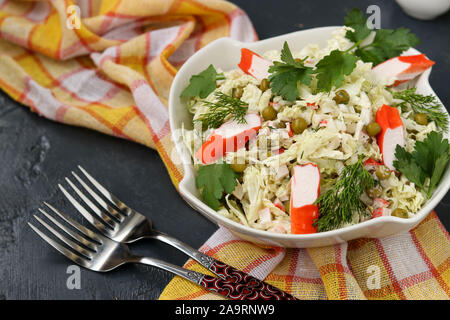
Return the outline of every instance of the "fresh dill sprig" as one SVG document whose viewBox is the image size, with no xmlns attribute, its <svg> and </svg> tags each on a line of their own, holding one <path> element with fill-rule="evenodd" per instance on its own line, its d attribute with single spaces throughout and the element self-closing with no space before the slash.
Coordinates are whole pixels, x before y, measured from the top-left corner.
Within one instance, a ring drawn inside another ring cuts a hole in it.
<svg viewBox="0 0 450 320">
<path fill-rule="evenodd" d="M 319 208 L 319 217 L 314 224 L 319 232 L 335 229 L 346 223 L 351 222 L 354 214 L 358 214 L 367 215 L 366 206 L 360 199 L 363 192 L 367 189 L 373 188 L 374 184 L 374 179 L 367 170 L 363 166 L 363 159 L 361 156 L 357 163 L 345 167 L 338 179 L 332 188 L 318 198 L 315 203 Z"/>
<path fill-rule="evenodd" d="M 239 99 L 232 97 L 221 92 L 215 92 L 216 101 L 212 102 L 208 101 L 203 101 L 204 105 L 208 106 L 208 111 L 195 120 L 203 123 L 201 124 L 207 128 L 217 128 L 230 118 L 236 120 L 239 124 L 246 123 L 245 116 L 248 110 L 248 105 L 244 102 Z"/>
<path fill-rule="evenodd" d="M 408 110 L 408 106 L 416 113 L 422 113 L 426 114 L 429 119 L 435 122 L 437 126 L 441 128 L 446 132 L 447 132 L 449 126 L 449 122 L 447 114 L 443 109 L 443 107 L 434 95 L 424 95 L 416 93 L 416 88 L 412 88 L 401 91 L 396 92 L 392 92 L 393 98 L 398 99 L 404 101 L 398 104 L 404 111 Z"/>
</svg>

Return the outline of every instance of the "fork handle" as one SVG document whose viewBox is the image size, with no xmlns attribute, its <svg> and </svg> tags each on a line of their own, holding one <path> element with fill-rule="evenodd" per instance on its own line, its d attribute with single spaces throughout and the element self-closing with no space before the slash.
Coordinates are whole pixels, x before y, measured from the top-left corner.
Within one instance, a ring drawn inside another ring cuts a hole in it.
<svg viewBox="0 0 450 320">
<path fill-rule="evenodd" d="M 152 229 L 152 237 L 164 242 L 178 249 L 188 255 L 210 271 L 215 274 L 228 283 L 234 283 L 238 285 L 242 285 L 248 288 L 253 288 L 259 291 L 264 291 L 266 295 L 276 296 L 282 300 L 296 300 L 296 298 L 289 294 L 269 284 L 254 277 L 231 266 L 217 260 L 195 249 L 175 238 L 164 233 Z"/>
<path fill-rule="evenodd" d="M 147 257 L 140 257 L 137 256 L 130 258 L 128 262 L 144 264 L 157 267 L 182 277 L 192 282 L 201 286 L 211 292 L 222 295 L 232 300 L 295 300 L 283 296 L 262 290 L 256 287 L 248 286 L 244 284 L 235 282 L 233 278 L 226 279 L 218 278 L 187 269 L 165 262 L 161 260 Z"/>
</svg>

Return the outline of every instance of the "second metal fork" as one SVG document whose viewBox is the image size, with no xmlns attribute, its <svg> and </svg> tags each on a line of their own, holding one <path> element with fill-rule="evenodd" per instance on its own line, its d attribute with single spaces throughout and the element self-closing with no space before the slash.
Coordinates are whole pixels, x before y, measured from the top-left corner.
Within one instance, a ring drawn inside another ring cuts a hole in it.
<svg viewBox="0 0 450 320">
<path fill-rule="evenodd" d="M 94 214 L 90 212 L 82 205 L 60 184 L 59 188 L 75 208 L 98 230 L 105 236 L 115 241 L 125 243 L 130 243 L 145 238 L 157 239 L 170 245 L 178 249 L 224 280 L 231 280 L 237 283 L 266 291 L 284 298 L 295 299 L 294 297 L 265 282 L 215 259 L 193 248 L 187 244 L 169 235 L 153 229 L 151 220 L 145 216 L 131 208 L 121 201 L 105 188 L 86 171 L 79 165 L 79 169 L 96 190 L 95 192 L 79 175 L 72 171 L 72 174 L 86 192 L 95 202 L 91 201 L 86 194 L 81 191 L 70 179 L 66 178 L 67 182 L 79 197 Z"/>
<path fill-rule="evenodd" d="M 50 205 L 46 203 L 44 204 L 54 212 L 59 219 L 56 218 L 42 209 L 39 210 L 50 224 L 35 215 L 35 219 L 47 230 L 63 243 L 63 245 L 49 236 L 34 225 L 29 222 L 29 225 L 40 237 L 65 256 L 79 265 L 91 270 L 104 272 L 112 270 L 126 263 L 136 263 L 154 266 L 173 273 L 201 286 L 212 292 L 221 294 L 230 299 L 235 300 L 257 299 L 272 300 L 279 300 L 284 298 L 281 296 L 237 283 L 230 280 L 226 280 L 207 275 L 187 269 L 179 267 L 155 258 L 138 256 L 132 254 L 126 244 L 114 241 L 90 230 L 73 220 Z"/>
</svg>

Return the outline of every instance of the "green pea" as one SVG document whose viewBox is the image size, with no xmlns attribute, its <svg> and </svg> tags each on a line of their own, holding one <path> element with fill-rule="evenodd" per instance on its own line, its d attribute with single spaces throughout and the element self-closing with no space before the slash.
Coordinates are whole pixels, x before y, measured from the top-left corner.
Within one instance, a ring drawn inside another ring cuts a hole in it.
<svg viewBox="0 0 450 320">
<path fill-rule="evenodd" d="M 238 88 L 233 88 L 232 93 L 232 97 L 238 99 L 240 99 L 241 98 L 243 94 L 243 90 L 242 87 L 236 87 Z"/>
<path fill-rule="evenodd" d="M 244 163 L 245 164 L 232 163 L 231 165 L 230 163 L 230 168 L 231 166 L 232 170 L 238 173 L 242 173 L 246 168 L 248 166 Z"/>
<path fill-rule="evenodd" d="M 386 166 L 380 165 L 376 170 L 376 175 L 380 180 L 384 180 L 389 178 L 391 173 L 391 171 Z"/>
<path fill-rule="evenodd" d="M 294 134 L 301 134 L 308 126 L 308 124 L 304 118 L 300 117 L 298 117 L 292 122 L 291 127 L 292 130 Z"/>
<path fill-rule="evenodd" d="M 346 104 L 349 102 L 350 98 L 350 97 L 347 91 L 345 90 L 338 90 L 335 94 L 334 98 L 332 99 L 338 104 Z"/>
<path fill-rule="evenodd" d="M 414 119 L 416 122 L 417 123 L 421 125 L 427 125 L 428 123 L 428 119 L 426 114 L 422 113 L 418 113 L 414 115 Z"/>
<path fill-rule="evenodd" d="M 262 112 L 262 117 L 263 115 L 264 120 L 268 121 L 273 120 L 277 118 L 277 112 L 273 107 L 269 105 L 268 107 L 264 108 Z"/>
<path fill-rule="evenodd" d="M 261 82 L 259 87 L 262 92 L 263 90 L 263 92 L 269 89 L 269 84 L 270 86 L 269 80 L 267 78 L 263 78 Z"/>
<path fill-rule="evenodd" d="M 379 124 L 377 122 L 373 122 L 369 124 L 368 124 L 366 128 L 367 133 L 368 135 L 373 137 L 377 135 L 381 132 L 381 128 Z"/>
<path fill-rule="evenodd" d="M 406 210 L 400 208 L 396 208 L 392 213 L 392 217 L 393 216 L 401 218 L 408 218 L 408 214 Z"/>
<path fill-rule="evenodd" d="M 380 187 L 376 187 L 366 190 L 367 195 L 371 198 L 374 199 L 380 197 L 382 193 L 382 191 Z"/>
</svg>

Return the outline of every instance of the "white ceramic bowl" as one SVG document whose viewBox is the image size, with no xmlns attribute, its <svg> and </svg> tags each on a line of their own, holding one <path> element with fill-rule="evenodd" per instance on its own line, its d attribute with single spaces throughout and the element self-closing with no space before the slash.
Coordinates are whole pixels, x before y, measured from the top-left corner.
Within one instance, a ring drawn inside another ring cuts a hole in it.
<svg viewBox="0 0 450 320">
<path fill-rule="evenodd" d="M 313 234 L 298 235 L 273 233 L 250 228 L 223 217 L 203 202 L 200 194 L 195 185 L 195 172 L 188 151 L 175 132 L 184 124 L 187 129 L 192 127 L 192 116 L 188 111 L 186 105 L 180 98 L 180 93 L 188 84 L 191 76 L 202 71 L 211 64 L 223 70 L 235 69 L 240 59 L 240 49 L 246 47 L 260 54 L 273 49 L 280 50 L 285 40 L 293 51 L 298 51 L 307 44 L 314 43 L 325 46 L 327 40 L 331 38 L 331 32 L 339 27 L 321 27 L 292 33 L 252 43 L 244 43 L 227 38 L 222 38 L 210 43 L 192 56 L 179 70 L 174 80 L 170 91 L 169 106 L 169 114 L 173 140 L 176 145 L 176 149 L 183 163 L 185 174 L 179 186 L 180 194 L 192 207 L 219 225 L 224 226 L 243 239 L 262 244 L 275 246 L 305 248 L 335 244 L 363 237 L 378 238 L 408 231 L 420 223 L 445 195 L 450 187 L 450 169 L 448 168 L 430 200 L 424 206 L 413 218 L 405 219 L 390 216 L 373 219 L 354 225 L 336 230 Z M 416 80 L 417 91 L 423 94 L 435 94 L 427 81 L 431 70 L 428 70 Z"/>
</svg>

